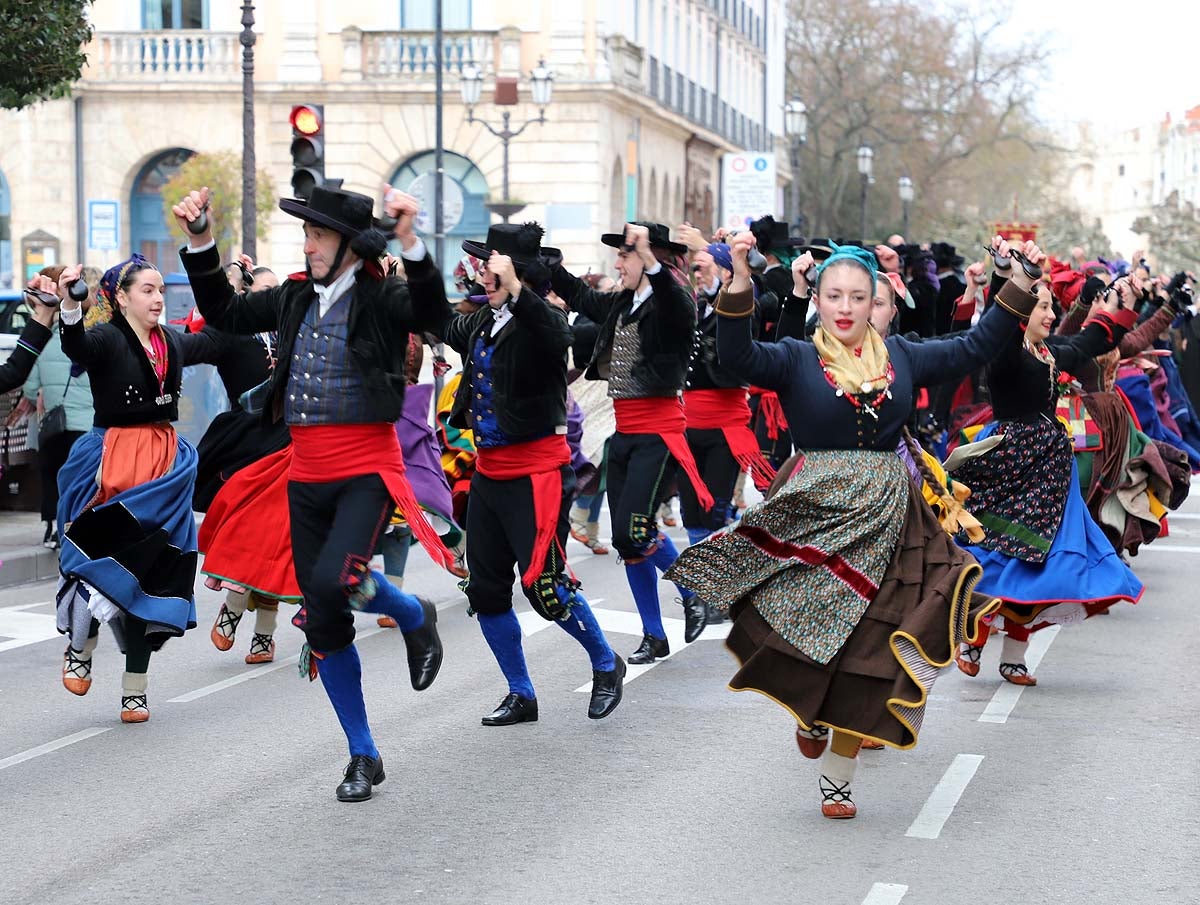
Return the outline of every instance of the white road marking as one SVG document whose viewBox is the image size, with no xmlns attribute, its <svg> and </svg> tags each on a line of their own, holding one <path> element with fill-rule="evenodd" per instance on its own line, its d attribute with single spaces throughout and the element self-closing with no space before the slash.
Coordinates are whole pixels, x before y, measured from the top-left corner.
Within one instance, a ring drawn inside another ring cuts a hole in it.
<svg viewBox="0 0 1200 905">
<path fill-rule="evenodd" d="M 541 631 L 551 627 L 554 623 L 542 617 L 533 610 L 525 610 L 518 613 L 518 620 L 521 626 L 523 637 L 529 637 Z M 593 611 L 595 611 L 594 605 L 603 602 L 606 598 L 589 599 L 589 605 L 593 605 Z"/>
<path fill-rule="evenodd" d="M 984 759 L 983 755 L 959 754 L 948 768 L 905 835 L 912 838 L 937 839 L 963 793 Z"/>
<path fill-rule="evenodd" d="M 74 733 L 59 739 L 27 750 L 0 760 L 0 770 L 8 768 L 98 735 L 108 732 L 112 727 L 93 728 Z"/>
<path fill-rule="evenodd" d="M 1168 543 L 1156 543 L 1154 544 L 1143 545 L 1139 547 L 1139 556 L 1146 552 L 1157 553 L 1155 552 L 1172 553 L 1187 553 L 1191 554 L 1200 553 L 1200 546 L 1195 546 L 1175 545 Z"/>
<path fill-rule="evenodd" d="M 1200 520 L 1200 513 L 1192 513 L 1170 512 L 1167 514 L 1168 521 L 1177 519 L 1186 520 Z"/>
<path fill-rule="evenodd" d="M 0 652 L 61 637 L 57 629 L 56 615 L 28 613 L 21 611 L 39 604 L 28 604 L 21 607 L 6 608 L 0 611 L 0 637 L 12 640 L 0 640 Z"/>
<path fill-rule="evenodd" d="M 1015 685 L 1002 680 L 1003 684 L 998 688 L 977 721 L 981 722 L 1002 724 L 1006 722 L 1027 686 Z M 1060 626 L 1051 626 L 1034 634 L 1026 651 L 1026 666 L 1031 674 L 1035 671 L 1047 650 L 1060 630 Z"/>
<path fill-rule="evenodd" d="M 899 905 L 908 890 L 907 885 L 895 884 L 875 883 L 861 905 Z"/>
</svg>

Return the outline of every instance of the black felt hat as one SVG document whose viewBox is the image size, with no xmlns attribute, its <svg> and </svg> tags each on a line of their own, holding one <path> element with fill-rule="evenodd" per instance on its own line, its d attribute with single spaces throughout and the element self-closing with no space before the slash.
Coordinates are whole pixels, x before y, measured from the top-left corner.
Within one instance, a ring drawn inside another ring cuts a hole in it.
<svg viewBox="0 0 1200 905">
<path fill-rule="evenodd" d="M 463 240 L 462 249 L 485 263 L 493 251 L 511 258 L 518 273 L 528 266 L 539 262 L 551 268 L 562 261 L 562 252 L 556 248 L 541 246 L 540 242 L 544 234 L 543 228 L 537 222 L 527 222 L 522 224 L 495 223 L 489 227 L 486 240 L 482 243 L 470 240 Z"/>
<path fill-rule="evenodd" d="M 632 225 L 647 227 L 649 234 L 649 243 L 651 247 L 666 250 L 678 255 L 686 254 L 688 250 L 687 246 L 681 243 L 671 241 L 669 237 L 669 229 L 666 225 L 644 221 L 632 221 Z M 625 245 L 625 233 L 606 233 L 601 236 L 601 242 L 609 247 L 620 248 Z"/>
<path fill-rule="evenodd" d="M 804 245 L 804 239 L 790 238 L 788 224 L 776 221 L 772 215 L 766 215 L 761 218 L 752 222 L 749 228 L 756 240 L 757 247 L 761 252 L 765 253 L 775 248 L 794 248 Z"/>
<path fill-rule="evenodd" d="M 946 267 L 953 268 L 960 268 L 965 262 L 965 258 L 957 253 L 954 245 L 943 242 L 936 242 L 931 244 L 930 249 L 935 265 L 940 268 Z"/>
<path fill-rule="evenodd" d="M 822 261 L 833 255 L 832 240 L 824 237 L 810 238 L 807 243 L 799 247 L 799 253 L 810 253 L 817 262 Z"/>
<path fill-rule="evenodd" d="M 280 200 L 279 205 L 284 212 L 301 219 L 333 230 L 353 239 L 374 226 L 372 213 L 374 204 L 372 199 L 365 195 L 341 189 L 330 189 L 322 187 L 314 187 L 308 200 L 292 198 Z"/>
</svg>

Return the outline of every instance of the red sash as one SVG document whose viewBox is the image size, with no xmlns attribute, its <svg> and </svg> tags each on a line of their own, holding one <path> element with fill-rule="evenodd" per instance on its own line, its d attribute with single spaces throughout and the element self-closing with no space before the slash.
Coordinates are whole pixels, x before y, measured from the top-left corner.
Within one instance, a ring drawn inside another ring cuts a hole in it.
<svg viewBox="0 0 1200 905">
<path fill-rule="evenodd" d="M 752 386 L 749 393 L 759 396 L 758 414 L 762 417 L 767 430 L 767 437 L 773 441 L 779 438 L 780 432 L 788 430 L 788 423 L 777 393 Z"/>
<path fill-rule="evenodd" d="M 686 440 L 687 421 L 682 401 L 677 397 L 645 397 L 647 398 L 613 400 L 617 431 L 626 434 L 650 434 L 660 436 L 671 454 L 683 469 L 696 492 L 698 500 L 703 509 L 710 510 L 716 502 L 704 483 Z"/>
<path fill-rule="evenodd" d="M 399 439 L 393 424 L 382 423 L 304 426 L 290 425 L 294 449 L 288 480 L 306 483 L 326 483 L 369 474 L 378 474 L 385 484 L 392 499 L 417 539 L 435 562 L 448 569 L 454 564 L 454 559 L 421 511 L 407 478 Z"/>
<path fill-rule="evenodd" d="M 570 464 L 571 454 L 564 435 L 552 435 L 542 439 L 499 447 L 479 447 L 477 451 L 476 470 L 478 474 L 493 480 L 512 480 L 524 477 L 530 478 L 534 507 L 536 531 L 530 563 L 521 579 L 523 587 L 530 587 L 542 572 L 551 543 L 554 539 L 560 512 L 563 489 L 561 467 Z"/>
<path fill-rule="evenodd" d="M 685 390 L 683 398 L 688 428 L 721 430 L 730 450 L 741 469 L 748 472 L 759 490 L 766 490 L 775 476 L 775 471 L 760 451 L 756 437 L 749 427 L 750 414 L 746 390 L 739 388 Z"/>
</svg>

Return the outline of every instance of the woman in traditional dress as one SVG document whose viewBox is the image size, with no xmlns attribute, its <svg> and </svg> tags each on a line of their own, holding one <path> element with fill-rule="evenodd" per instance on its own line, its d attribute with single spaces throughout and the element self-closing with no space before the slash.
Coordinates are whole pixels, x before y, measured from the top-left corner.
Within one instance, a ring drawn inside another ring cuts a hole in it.
<svg viewBox="0 0 1200 905">
<path fill-rule="evenodd" d="M 1134 320 L 1134 312 L 1122 305 L 1118 292 L 1106 293 L 1106 309 L 1098 312 L 1077 336 L 1066 337 L 1049 335 L 1055 319 L 1049 287 L 1039 282 L 1037 304 L 1024 335 L 1013 335 L 986 371 L 995 420 L 981 431 L 975 442 L 957 448 L 945 465 L 956 481 L 962 479 L 972 490 L 971 509 L 986 531 L 982 542 L 961 541 L 985 570 L 978 590 L 1001 599 L 1005 638 L 998 671 L 1007 682 L 1027 686 L 1037 684 L 1026 665 L 1025 654 L 1031 632 L 1049 625 L 1078 622 L 1122 600 L 1136 603 L 1142 594 L 1142 583 L 1126 567 L 1087 510 L 1080 492 L 1073 443 L 1063 423 L 1055 417 L 1059 374 L 1080 372 L 1094 359 L 1117 347 Z M 989 634 L 985 628 L 963 647 L 957 660 L 960 671 L 973 676 L 979 673 L 980 654 Z"/>
<path fill-rule="evenodd" d="M 1037 300 L 1027 291 L 1033 282 L 1022 274 L 1006 283 L 992 309 L 974 329 L 955 338 L 914 343 L 899 335 L 883 340 L 869 324 L 876 287 L 876 259 L 864 249 L 837 247 L 818 269 L 815 304 L 821 322 L 811 344 L 788 337 L 771 344 L 752 340 L 753 299 L 746 256 L 753 239 L 744 233 L 732 239 L 734 278 L 718 300 L 718 351 L 722 366 L 763 388 L 778 391 L 798 453 L 781 469 L 767 501 L 749 510 L 738 525 L 686 550 L 668 576 L 729 610 L 734 622 L 726 644 L 742 664 L 729 687 L 757 691 L 780 703 L 795 718 L 797 743 L 805 757 L 820 758 L 833 731 L 819 780 L 823 814 L 831 819 L 856 816 L 850 788 L 861 742 L 866 738 L 901 750 L 915 746 L 929 693 L 940 668 L 950 665 L 959 641 L 971 636 L 995 603 L 971 594 L 981 570 L 946 534 L 897 451 L 919 386 L 972 372 L 1004 347 Z"/>
<path fill-rule="evenodd" d="M 147 674 L 152 652 L 197 624 L 193 592 L 197 563 L 197 532 L 191 506 L 198 454 L 175 429 L 184 366 L 214 360 L 214 341 L 202 333 L 184 334 L 159 326 L 165 302 L 163 277 L 144 257 L 136 256 L 106 271 L 98 292 L 111 307 L 112 319 L 85 331 L 80 303 L 70 298 L 66 288 L 80 276 L 81 267 L 67 268 L 59 278 L 62 348 L 90 377 L 95 409 L 94 428 L 75 443 L 59 475 L 60 582 L 57 597 L 59 630 L 69 636 L 61 678 L 66 689 L 79 696 L 88 693 L 100 622 L 109 623 L 125 656 L 120 717 L 124 723 L 148 721 Z"/>
</svg>

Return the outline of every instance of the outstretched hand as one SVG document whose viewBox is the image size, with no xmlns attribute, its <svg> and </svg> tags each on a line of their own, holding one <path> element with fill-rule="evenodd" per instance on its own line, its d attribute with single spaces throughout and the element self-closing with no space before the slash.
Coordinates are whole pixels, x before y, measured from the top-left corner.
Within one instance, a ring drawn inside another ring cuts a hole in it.
<svg viewBox="0 0 1200 905">
<path fill-rule="evenodd" d="M 210 191 L 208 187 L 204 187 L 197 191 L 192 191 L 171 208 L 178 225 L 188 237 L 190 247 L 197 248 L 204 246 L 213 240 L 213 219 L 210 204 Z M 198 234 L 193 234 L 188 226 L 200 218 L 202 212 L 206 214 L 207 224 L 206 228 Z"/>
</svg>

